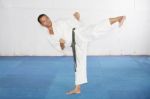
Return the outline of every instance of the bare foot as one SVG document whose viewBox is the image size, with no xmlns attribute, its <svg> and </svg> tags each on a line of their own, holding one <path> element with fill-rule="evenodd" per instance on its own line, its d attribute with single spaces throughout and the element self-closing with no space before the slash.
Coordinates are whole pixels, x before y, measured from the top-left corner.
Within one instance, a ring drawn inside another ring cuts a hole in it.
<svg viewBox="0 0 150 99">
<path fill-rule="evenodd" d="M 126 18 L 126 16 L 121 16 L 121 18 L 119 22 L 119 26 L 120 28 L 123 24 Z"/>
<path fill-rule="evenodd" d="M 66 92 L 67 95 L 78 94 L 80 94 L 80 90 L 75 89 L 73 90 L 72 90 L 68 92 Z"/>
<path fill-rule="evenodd" d="M 67 94 L 69 95 L 74 94 L 80 94 L 80 85 L 76 85 L 74 89 L 66 93 Z"/>
</svg>

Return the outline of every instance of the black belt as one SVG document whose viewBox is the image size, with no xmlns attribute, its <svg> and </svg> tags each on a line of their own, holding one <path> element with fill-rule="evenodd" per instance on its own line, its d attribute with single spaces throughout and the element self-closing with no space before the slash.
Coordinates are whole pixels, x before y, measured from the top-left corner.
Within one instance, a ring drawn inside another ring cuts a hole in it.
<svg viewBox="0 0 150 99">
<path fill-rule="evenodd" d="M 75 30 L 74 32 L 75 28 L 73 28 L 72 31 L 72 44 L 71 45 L 73 54 L 74 64 L 74 68 L 76 73 L 77 64 L 76 59 L 76 51 L 75 44 L 76 46 L 75 37 Z"/>
</svg>

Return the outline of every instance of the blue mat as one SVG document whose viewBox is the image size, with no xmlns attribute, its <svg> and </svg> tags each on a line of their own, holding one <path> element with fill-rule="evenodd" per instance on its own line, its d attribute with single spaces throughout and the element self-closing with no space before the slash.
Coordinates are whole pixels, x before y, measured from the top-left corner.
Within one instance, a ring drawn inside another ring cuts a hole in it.
<svg viewBox="0 0 150 99">
<path fill-rule="evenodd" d="M 18 57 L 7 57 L 1 56 L 0 59 L 0 99 L 150 99 L 150 56 L 89 56 L 87 60 L 88 68 L 87 67 L 88 75 L 88 84 L 82 85 L 81 91 L 82 90 L 81 94 L 75 95 L 66 95 L 65 92 L 73 88 L 74 84 L 74 75 L 73 60 L 71 56 L 49 57 L 44 56 L 40 57 L 30 57 L 26 56 Z"/>
</svg>

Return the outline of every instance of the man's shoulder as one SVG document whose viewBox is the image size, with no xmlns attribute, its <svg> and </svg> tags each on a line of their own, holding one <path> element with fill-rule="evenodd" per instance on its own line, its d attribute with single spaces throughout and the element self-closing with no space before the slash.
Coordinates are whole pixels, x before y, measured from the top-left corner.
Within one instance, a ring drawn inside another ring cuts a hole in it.
<svg viewBox="0 0 150 99">
<path fill-rule="evenodd" d="M 60 19 L 56 19 L 54 22 L 57 24 L 63 23 L 68 19 L 64 18 L 58 18 Z"/>
</svg>

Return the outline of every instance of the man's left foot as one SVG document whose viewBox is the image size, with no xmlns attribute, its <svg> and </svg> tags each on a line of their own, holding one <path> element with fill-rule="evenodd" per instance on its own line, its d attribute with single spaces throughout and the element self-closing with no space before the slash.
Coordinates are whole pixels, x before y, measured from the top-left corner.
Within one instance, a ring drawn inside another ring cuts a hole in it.
<svg viewBox="0 0 150 99">
<path fill-rule="evenodd" d="M 123 24 L 126 18 L 126 16 L 121 16 L 121 19 L 119 21 L 119 26 L 120 28 Z"/>
<path fill-rule="evenodd" d="M 75 89 L 73 90 L 72 90 L 68 92 L 66 92 L 67 95 L 78 94 L 80 94 L 80 90 Z"/>
</svg>

